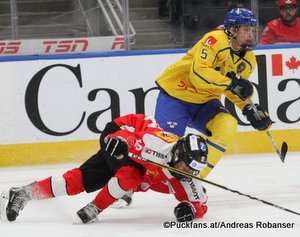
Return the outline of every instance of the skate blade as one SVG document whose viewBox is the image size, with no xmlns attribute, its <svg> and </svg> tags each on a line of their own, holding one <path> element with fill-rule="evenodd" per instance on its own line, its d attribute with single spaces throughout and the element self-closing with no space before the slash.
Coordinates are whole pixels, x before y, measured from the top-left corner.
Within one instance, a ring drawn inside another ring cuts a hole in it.
<svg viewBox="0 0 300 237">
<path fill-rule="evenodd" d="M 80 218 L 76 215 L 76 216 L 72 218 L 72 221 L 73 225 L 80 225 L 84 224 Z"/>
<path fill-rule="evenodd" d="M 6 210 L 6 206 L 8 202 L 8 192 L 3 191 L 1 192 L 0 201 L 0 220 L 3 222 L 7 222 Z"/>
<path fill-rule="evenodd" d="M 91 221 L 87 223 L 83 223 L 81 219 L 80 220 L 79 216 L 75 215 L 77 216 L 73 217 L 72 224 L 75 225 L 86 225 L 94 223 L 99 222 L 99 221 L 98 217 Z"/>
</svg>

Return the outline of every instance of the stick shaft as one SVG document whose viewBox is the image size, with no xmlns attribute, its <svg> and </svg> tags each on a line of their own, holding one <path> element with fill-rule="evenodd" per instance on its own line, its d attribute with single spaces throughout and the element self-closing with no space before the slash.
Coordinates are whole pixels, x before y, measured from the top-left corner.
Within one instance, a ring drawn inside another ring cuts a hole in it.
<svg viewBox="0 0 300 237">
<path fill-rule="evenodd" d="M 266 131 L 266 133 L 274 148 L 274 149 L 281 159 L 282 155 L 275 141 L 269 131 Z"/>
<path fill-rule="evenodd" d="M 146 162 L 148 162 L 156 166 L 163 168 L 165 168 L 171 171 L 187 177 L 189 178 L 196 179 L 209 184 L 220 188 L 237 194 L 243 196 L 250 198 L 250 199 L 258 201 L 270 206 L 295 214 L 300 216 L 300 213 L 294 211 L 280 206 L 276 204 L 266 201 L 250 195 L 249 194 L 245 194 L 239 191 L 231 189 L 222 185 L 216 183 L 199 177 L 177 169 L 172 167 L 154 162 L 150 160 L 146 160 Z"/>
<path fill-rule="evenodd" d="M 266 134 L 272 145 L 275 151 L 280 158 L 282 162 L 284 162 L 284 158 L 277 145 L 274 139 L 268 130 L 267 132 L 266 130 Z M 252 101 L 252 100 L 249 99 L 248 101 L 253 109 L 255 113 L 258 117 L 260 119 L 258 112 L 256 107 Z"/>
</svg>

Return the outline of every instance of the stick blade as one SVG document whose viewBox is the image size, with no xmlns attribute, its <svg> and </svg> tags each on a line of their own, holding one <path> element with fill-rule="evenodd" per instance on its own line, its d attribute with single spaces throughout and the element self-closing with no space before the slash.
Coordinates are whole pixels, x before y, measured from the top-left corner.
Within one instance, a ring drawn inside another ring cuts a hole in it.
<svg viewBox="0 0 300 237">
<path fill-rule="evenodd" d="M 284 163 L 286 155 L 288 150 L 288 146 L 286 142 L 283 142 L 281 148 L 281 154 L 280 158 L 283 163 Z"/>
</svg>

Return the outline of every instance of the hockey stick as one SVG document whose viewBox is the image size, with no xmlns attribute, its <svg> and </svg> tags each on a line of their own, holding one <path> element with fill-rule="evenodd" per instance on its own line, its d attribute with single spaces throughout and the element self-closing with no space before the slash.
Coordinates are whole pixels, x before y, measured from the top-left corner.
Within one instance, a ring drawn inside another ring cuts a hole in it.
<svg viewBox="0 0 300 237">
<path fill-rule="evenodd" d="M 283 163 L 284 163 L 286 155 L 288 150 L 288 146 L 286 142 L 284 141 L 281 146 L 281 147 L 280 151 L 275 141 L 269 131 L 266 131 L 266 133 L 274 149 Z M 257 109 L 253 102 L 249 99 L 248 101 L 253 109 L 255 113 L 258 117 L 260 119 Z"/>
<path fill-rule="evenodd" d="M 146 160 L 146 162 L 148 162 L 154 165 L 159 167 L 168 169 L 168 170 L 179 174 L 189 178 L 196 179 L 209 184 L 220 188 L 231 192 L 236 193 L 239 195 L 247 197 L 253 200 L 256 200 L 263 203 L 276 208 L 295 214 L 300 216 L 300 213 L 294 211 L 280 206 L 275 204 L 258 198 L 250 195 L 249 194 L 245 194 L 236 190 L 234 190 L 219 184 L 213 182 L 193 175 L 175 168 L 165 165 L 154 162 L 150 160 Z"/>
<path fill-rule="evenodd" d="M 283 163 L 284 163 L 286 155 L 288 150 L 288 146 L 286 142 L 285 141 L 282 143 L 280 151 L 279 150 L 277 145 L 275 141 L 269 131 L 266 131 L 266 133 L 274 149 Z M 256 106 L 254 104 L 251 99 L 248 99 L 249 104 L 250 104 L 258 118 L 260 119 L 260 117 L 257 110 Z M 235 75 L 240 79 L 241 78 L 239 74 Z"/>
</svg>

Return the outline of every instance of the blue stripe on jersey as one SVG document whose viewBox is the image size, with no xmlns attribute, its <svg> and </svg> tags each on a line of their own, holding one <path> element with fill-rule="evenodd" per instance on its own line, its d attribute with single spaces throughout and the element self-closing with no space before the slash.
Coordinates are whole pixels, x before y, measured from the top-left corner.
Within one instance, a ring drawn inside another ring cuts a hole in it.
<svg viewBox="0 0 300 237">
<path fill-rule="evenodd" d="M 212 164 L 208 163 L 207 162 L 207 167 L 211 168 L 212 170 L 214 167 Z"/>
<path fill-rule="evenodd" d="M 208 144 L 221 151 L 221 152 L 225 152 L 227 150 L 222 147 L 212 142 L 207 139 L 206 141 L 207 143 Z"/>
</svg>

